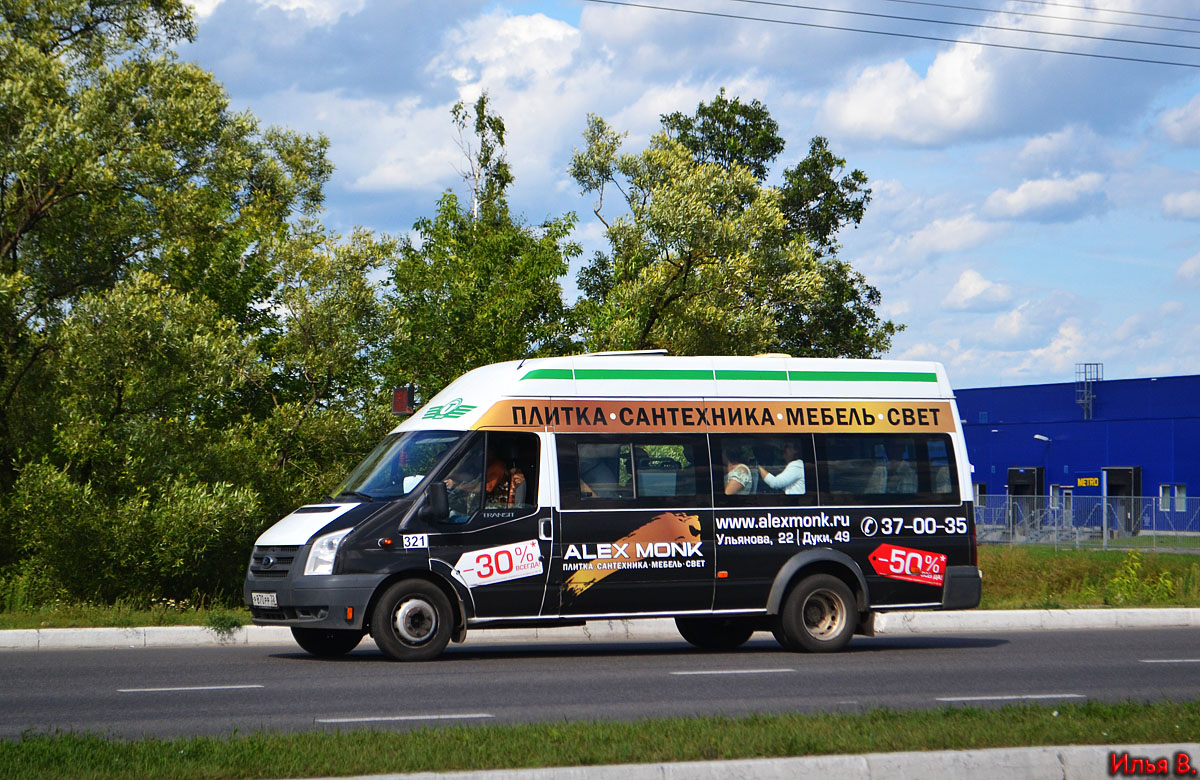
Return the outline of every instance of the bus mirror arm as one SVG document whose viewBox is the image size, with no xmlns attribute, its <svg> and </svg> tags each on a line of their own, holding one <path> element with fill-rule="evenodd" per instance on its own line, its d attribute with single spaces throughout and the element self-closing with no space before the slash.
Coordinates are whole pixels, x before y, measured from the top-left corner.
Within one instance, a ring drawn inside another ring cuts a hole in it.
<svg viewBox="0 0 1200 780">
<path fill-rule="evenodd" d="M 435 522 L 446 522 L 449 517 L 449 509 L 447 487 L 444 481 L 436 480 L 431 483 L 426 493 L 425 502 L 422 513 L 426 519 Z"/>
</svg>

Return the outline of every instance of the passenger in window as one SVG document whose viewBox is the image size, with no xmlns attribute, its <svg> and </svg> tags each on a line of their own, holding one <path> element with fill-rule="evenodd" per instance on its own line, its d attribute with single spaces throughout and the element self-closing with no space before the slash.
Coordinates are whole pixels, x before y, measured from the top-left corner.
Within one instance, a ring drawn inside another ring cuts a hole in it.
<svg viewBox="0 0 1200 780">
<path fill-rule="evenodd" d="M 725 468 L 726 478 L 724 489 L 725 495 L 745 494 L 753 492 L 753 484 L 754 480 L 753 473 L 746 463 L 747 459 L 740 448 L 723 447 L 722 454 Z"/>
<path fill-rule="evenodd" d="M 621 456 L 621 444 L 581 444 L 578 449 L 579 459 L 579 473 L 580 495 L 584 498 L 613 498 L 618 496 L 618 469 L 615 465 Z"/>
<path fill-rule="evenodd" d="M 890 447 L 889 456 L 888 494 L 913 494 L 917 492 L 917 474 L 906 449 L 903 444 L 894 444 Z"/>
<path fill-rule="evenodd" d="M 485 485 L 486 493 L 486 506 L 493 508 L 517 506 L 525 503 L 527 486 L 525 476 L 519 466 L 508 467 L 501 458 L 493 452 L 489 454 L 489 463 L 486 473 Z"/>
<path fill-rule="evenodd" d="M 797 495 L 804 494 L 806 490 L 805 481 L 805 468 L 797 447 L 792 441 L 785 441 L 782 448 L 782 454 L 786 464 L 783 470 L 777 475 L 773 475 L 764 467 L 760 463 L 758 470 L 762 481 L 771 488 L 782 491 L 789 495 Z"/>
</svg>

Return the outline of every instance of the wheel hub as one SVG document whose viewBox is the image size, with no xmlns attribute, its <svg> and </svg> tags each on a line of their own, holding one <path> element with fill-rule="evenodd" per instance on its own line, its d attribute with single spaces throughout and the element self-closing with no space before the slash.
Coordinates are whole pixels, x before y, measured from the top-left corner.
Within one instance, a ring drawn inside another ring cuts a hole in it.
<svg viewBox="0 0 1200 780">
<path fill-rule="evenodd" d="M 405 601 L 397 610 L 394 617 L 394 625 L 397 635 L 407 642 L 414 644 L 418 644 L 427 640 L 435 634 L 437 629 L 437 614 L 433 605 L 422 599 L 415 598 Z"/>
<path fill-rule="evenodd" d="M 844 606 L 834 593 L 827 591 L 816 591 L 806 599 L 803 609 L 803 619 L 806 630 L 814 637 L 823 638 L 834 636 L 840 632 L 846 619 Z"/>
</svg>

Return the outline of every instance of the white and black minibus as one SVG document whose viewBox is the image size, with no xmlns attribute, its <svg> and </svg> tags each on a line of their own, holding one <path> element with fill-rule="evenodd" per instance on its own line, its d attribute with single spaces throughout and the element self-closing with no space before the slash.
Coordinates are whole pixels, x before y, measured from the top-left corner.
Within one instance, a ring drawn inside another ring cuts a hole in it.
<svg viewBox="0 0 1200 780">
<path fill-rule="evenodd" d="M 733 649 L 759 630 L 770 631 L 786 649 L 824 652 L 843 648 L 855 632 L 870 634 L 877 611 L 972 608 L 981 598 L 969 466 L 953 394 L 940 363 L 764 357 L 668 357 L 658 353 L 611 353 L 494 364 L 466 373 L 398 426 L 334 491 L 330 500 L 301 507 L 260 535 L 252 554 L 243 592 L 255 624 L 289 626 L 300 647 L 318 656 L 344 655 L 369 632 L 382 652 L 395 660 L 427 660 L 474 629 L 577 625 L 589 620 L 673 617 L 685 640 L 705 649 Z"/>
</svg>

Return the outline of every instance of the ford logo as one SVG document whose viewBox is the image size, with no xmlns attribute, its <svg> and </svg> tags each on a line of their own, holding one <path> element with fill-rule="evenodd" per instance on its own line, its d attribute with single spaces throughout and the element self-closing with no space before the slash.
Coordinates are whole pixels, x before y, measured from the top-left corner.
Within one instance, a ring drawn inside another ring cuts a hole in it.
<svg viewBox="0 0 1200 780">
<path fill-rule="evenodd" d="M 263 557 L 261 563 L 262 568 L 267 569 L 272 567 L 276 562 L 276 560 L 273 556 L 267 555 Z"/>
</svg>

